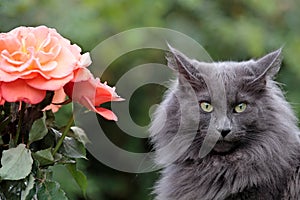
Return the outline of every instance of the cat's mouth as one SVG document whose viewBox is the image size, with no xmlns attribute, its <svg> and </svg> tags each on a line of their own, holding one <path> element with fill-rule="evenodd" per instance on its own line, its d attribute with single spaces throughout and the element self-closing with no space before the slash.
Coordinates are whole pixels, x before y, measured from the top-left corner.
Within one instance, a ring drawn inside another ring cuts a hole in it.
<svg viewBox="0 0 300 200">
<path fill-rule="evenodd" d="M 222 140 L 220 141 L 218 141 L 215 145 L 213 149 L 216 153 L 228 153 L 232 151 L 234 149 L 235 145 L 233 142 L 230 142 Z"/>
</svg>

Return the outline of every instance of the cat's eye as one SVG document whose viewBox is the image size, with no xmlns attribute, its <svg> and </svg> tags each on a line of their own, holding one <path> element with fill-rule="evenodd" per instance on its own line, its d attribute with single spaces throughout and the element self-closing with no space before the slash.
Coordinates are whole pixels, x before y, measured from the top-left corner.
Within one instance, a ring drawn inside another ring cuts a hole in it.
<svg viewBox="0 0 300 200">
<path fill-rule="evenodd" d="M 245 103 L 241 103 L 239 104 L 234 108 L 234 112 L 239 113 L 241 113 L 245 111 L 247 107 L 247 104 Z"/>
<path fill-rule="evenodd" d="M 213 111 L 213 107 L 210 103 L 206 102 L 201 102 L 200 105 L 201 109 L 205 112 L 209 113 Z"/>
</svg>

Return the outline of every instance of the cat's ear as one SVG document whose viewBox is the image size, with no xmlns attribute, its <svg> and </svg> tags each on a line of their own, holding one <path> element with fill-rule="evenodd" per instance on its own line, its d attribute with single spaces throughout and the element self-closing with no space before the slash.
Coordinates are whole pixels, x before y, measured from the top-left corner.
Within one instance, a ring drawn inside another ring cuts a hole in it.
<svg viewBox="0 0 300 200">
<path fill-rule="evenodd" d="M 282 60 L 282 50 L 281 48 L 277 50 L 272 52 L 257 60 L 256 63 L 254 71 L 257 77 L 256 76 L 256 80 L 266 80 L 267 77 L 273 79 L 280 69 L 281 64 Z"/>
<path fill-rule="evenodd" d="M 186 79 L 189 80 L 196 80 L 198 79 L 196 74 L 197 72 L 197 71 L 193 65 L 193 60 L 189 58 L 185 55 L 176 49 L 167 44 L 169 48 L 169 50 L 166 54 L 166 58 L 168 63 L 168 66 L 172 69 L 176 71 Z"/>
</svg>

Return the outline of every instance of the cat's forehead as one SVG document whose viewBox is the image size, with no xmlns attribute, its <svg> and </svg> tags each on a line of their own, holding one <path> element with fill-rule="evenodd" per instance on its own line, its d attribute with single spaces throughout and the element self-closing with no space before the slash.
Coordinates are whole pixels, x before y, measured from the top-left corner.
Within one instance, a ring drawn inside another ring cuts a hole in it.
<svg viewBox="0 0 300 200">
<path fill-rule="evenodd" d="M 196 61 L 194 63 L 195 68 L 201 73 L 204 75 L 211 77 L 216 76 L 214 77 L 224 76 L 226 77 L 231 75 L 232 76 L 249 76 L 254 75 L 254 73 L 251 69 L 251 68 L 255 63 L 252 59 L 248 61 L 237 62 L 233 61 L 217 62 L 208 63 Z"/>
<path fill-rule="evenodd" d="M 248 61 L 237 62 L 231 61 L 221 62 L 205 63 L 196 61 L 194 64 L 195 68 L 197 71 L 198 76 L 206 82 L 206 84 L 212 85 L 213 83 L 214 87 L 220 88 L 223 84 L 225 87 L 229 87 L 233 89 L 240 84 L 242 84 L 246 81 L 254 77 L 255 77 L 255 73 L 252 66 L 256 64 L 252 59 Z"/>
<path fill-rule="evenodd" d="M 231 61 L 223 62 L 207 63 L 199 62 L 195 62 L 195 69 L 202 69 L 199 72 L 199 76 L 204 80 L 205 84 L 204 90 L 201 91 L 209 94 L 210 98 L 220 101 L 226 96 L 226 100 L 230 100 L 231 98 L 235 99 L 237 95 L 241 94 L 241 90 L 249 78 L 253 76 L 254 72 L 251 70 L 251 66 L 255 64 L 251 59 L 250 61 L 236 62 Z"/>
</svg>

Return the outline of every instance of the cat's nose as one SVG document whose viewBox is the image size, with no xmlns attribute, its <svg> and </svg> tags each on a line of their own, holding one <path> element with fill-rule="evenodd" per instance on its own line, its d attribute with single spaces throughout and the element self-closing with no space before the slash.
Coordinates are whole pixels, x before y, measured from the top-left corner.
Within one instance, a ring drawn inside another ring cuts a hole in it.
<svg viewBox="0 0 300 200">
<path fill-rule="evenodd" d="M 227 128 L 228 129 L 224 128 L 226 129 L 218 129 L 218 130 L 223 138 L 225 138 L 231 131 L 231 129 Z"/>
</svg>

